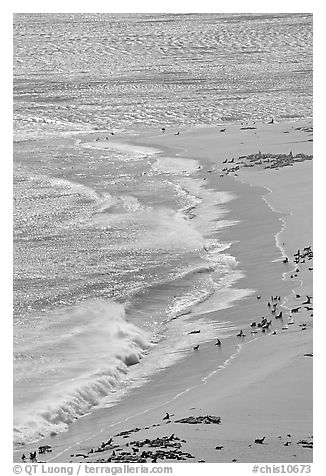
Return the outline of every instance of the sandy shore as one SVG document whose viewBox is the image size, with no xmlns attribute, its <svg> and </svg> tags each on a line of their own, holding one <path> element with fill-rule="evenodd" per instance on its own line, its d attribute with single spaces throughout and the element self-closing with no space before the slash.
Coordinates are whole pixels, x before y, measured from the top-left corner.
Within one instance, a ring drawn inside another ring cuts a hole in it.
<svg viewBox="0 0 326 476">
<path fill-rule="evenodd" d="M 127 461 L 139 458 L 147 462 L 179 461 L 190 462 L 312 462 L 312 297 L 312 275 L 313 259 L 309 247 L 312 241 L 312 123 L 306 121 L 293 123 L 237 125 L 229 126 L 223 133 L 219 127 L 182 131 L 168 131 L 132 139 L 131 143 L 161 149 L 167 157 L 197 158 L 203 167 L 195 174 L 205 182 L 205 187 L 232 193 L 237 197 L 227 204 L 229 219 L 239 221 L 236 225 L 221 230 L 221 238 L 233 242 L 230 252 L 235 256 L 245 276 L 235 284 L 235 288 L 254 289 L 255 294 L 235 302 L 232 307 L 214 312 L 214 318 L 234 321 L 247 337 L 233 337 L 238 346 L 231 356 L 224 344 L 219 347 L 210 342 L 202 345 L 186 359 L 152 379 L 113 409 L 102 409 L 72 425 L 68 433 L 43 442 L 52 446 L 53 451 L 44 455 L 43 460 L 55 462 L 74 461 L 118 461 L 118 454 Z M 263 334 L 259 328 L 256 334 L 251 334 L 251 322 L 261 322 L 262 316 L 273 322 Z M 208 420 L 181 422 L 176 421 L 192 416 L 196 417 L 208 415 L 222 418 L 220 423 Z M 159 449 L 170 452 L 164 460 L 153 454 Z M 116 136 L 112 141 L 128 144 L 128 138 Z M 263 445 L 254 441 L 264 437 Z M 271 296 L 280 296 L 280 300 L 271 300 Z M 277 302 L 275 314 L 270 311 Z M 167 412 L 171 418 L 162 420 Z M 275 318 L 282 311 L 282 319 Z"/>
</svg>

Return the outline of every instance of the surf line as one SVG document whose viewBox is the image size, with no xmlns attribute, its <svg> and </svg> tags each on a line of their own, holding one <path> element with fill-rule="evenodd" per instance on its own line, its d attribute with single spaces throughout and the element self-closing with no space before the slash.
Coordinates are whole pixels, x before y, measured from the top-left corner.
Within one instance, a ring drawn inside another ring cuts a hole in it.
<svg viewBox="0 0 326 476">
<path fill-rule="evenodd" d="M 256 337 L 247 342 L 248 343 L 237 344 L 237 350 L 222 364 L 218 368 L 211 372 L 206 376 L 201 379 L 200 383 L 187 388 L 181 392 L 177 394 L 172 398 L 165 401 L 156 406 L 147 409 L 129 416 L 123 419 L 109 425 L 94 433 L 86 438 L 76 442 L 72 445 L 66 448 L 48 460 L 49 463 L 77 446 L 90 440 L 108 430 L 108 428 L 112 428 L 133 419 L 134 418 L 155 410 L 176 400 L 190 391 L 201 386 L 206 384 L 213 375 L 220 371 L 224 370 L 237 356 L 240 352 L 243 347 L 257 340 L 260 337 Z"/>
</svg>

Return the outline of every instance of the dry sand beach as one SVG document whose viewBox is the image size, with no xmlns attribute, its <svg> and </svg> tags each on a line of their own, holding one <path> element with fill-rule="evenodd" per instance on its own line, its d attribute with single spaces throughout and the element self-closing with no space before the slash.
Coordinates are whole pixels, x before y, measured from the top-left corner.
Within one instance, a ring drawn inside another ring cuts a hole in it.
<svg viewBox="0 0 326 476">
<path fill-rule="evenodd" d="M 221 346 L 212 341 L 202 343 L 186 358 L 152 377 L 149 381 L 126 396 L 118 407 L 100 409 L 72 424 L 66 433 L 40 441 L 39 445 L 51 445 L 51 452 L 43 451 L 37 455 L 37 461 L 66 462 L 178 462 L 312 462 L 312 370 L 313 360 L 312 335 L 313 309 L 312 208 L 312 120 L 266 124 L 229 125 L 185 130 L 157 131 L 131 138 L 124 134 L 117 134 L 109 139 L 112 143 L 151 147 L 161 150 L 160 166 L 169 167 L 174 158 L 195 159 L 199 162 L 191 175 L 197 178 L 203 190 L 214 190 L 232 193 L 234 199 L 226 204 L 226 220 L 235 221 L 234 225 L 221 229 L 220 237 L 233 243 L 230 249 L 244 275 L 232 286 L 236 289 L 254 290 L 242 298 L 239 293 L 231 307 L 212 312 L 212 318 L 240 323 L 233 335 L 238 349 L 230 355 L 228 344 L 221 339 Z M 86 143 L 105 140 L 105 132 L 81 138 Z M 196 348 L 195 334 L 189 336 L 189 346 Z M 35 444 L 24 447 L 25 455 L 37 448 Z M 15 460 L 21 459 L 22 450 L 15 452 Z M 205 220 L 204 212 L 192 220 Z M 194 315 L 193 330 L 199 331 Z"/>
</svg>

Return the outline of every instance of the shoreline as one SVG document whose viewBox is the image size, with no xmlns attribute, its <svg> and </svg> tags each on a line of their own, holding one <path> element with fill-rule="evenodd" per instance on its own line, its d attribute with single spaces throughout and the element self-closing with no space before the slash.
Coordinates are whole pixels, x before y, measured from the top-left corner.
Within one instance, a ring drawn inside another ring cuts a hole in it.
<svg viewBox="0 0 326 476">
<path fill-rule="evenodd" d="M 279 253 L 276 249 L 277 243 L 277 235 L 281 234 L 287 227 L 286 218 L 291 211 L 285 212 L 277 212 L 271 207 L 271 212 L 273 212 L 273 220 L 271 220 L 271 216 L 267 217 L 266 209 L 263 208 L 270 205 L 267 198 L 264 197 L 271 195 L 266 190 L 268 190 L 266 186 L 259 185 L 251 183 L 253 180 L 252 170 L 244 175 L 239 173 L 239 177 L 225 177 L 221 184 L 222 188 L 228 188 L 232 191 L 237 190 L 236 198 L 227 203 L 227 207 L 230 211 L 228 213 L 233 220 L 235 214 L 239 214 L 239 218 L 243 217 L 246 219 L 241 221 L 234 226 L 224 228 L 219 233 L 223 241 L 223 235 L 227 235 L 229 238 L 232 237 L 232 245 L 230 249 L 232 256 L 245 256 L 246 252 L 243 248 L 244 244 L 244 240 L 238 240 L 236 236 L 240 235 L 250 241 L 252 250 L 253 249 L 257 240 L 254 235 L 253 230 L 250 231 L 250 227 L 248 223 L 253 221 L 254 215 L 258 215 L 257 223 L 260 223 L 262 216 L 265 220 L 263 236 L 266 241 L 264 244 L 265 253 L 269 258 L 270 262 L 266 263 L 257 262 L 257 257 L 251 256 L 247 256 L 247 264 L 244 270 L 246 275 L 235 282 L 232 287 L 251 288 L 253 287 L 248 285 L 243 286 L 243 282 L 250 283 L 256 281 L 253 277 L 258 268 L 261 270 L 260 280 L 261 288 L 267 291 L 267 289 L 273 282 L 276 286 L 271 291 L 272 294 L 281 294 L 284 298 L 289 300 L 289 296 L 294 292 L 293 283 L 288 279 L 283 280 L 284 271 L 280 271 L 285 269 L 280 266 L 282 263 L 282 248 L 278 247 Z M 225 385 L 228 390 L 224 392 L 225 396 L 218 394 L 218 401 L 219 405 L 213 404 L 209 393 L 203 397 L 199 395 L 196 389 L 192 388 L 192 393 L 195 395 L 190 395 L 190 390 L 186 390 L 179 396 L 174 398 L 169 402 L 176 400 L 175 408 L 173 411 L 178 417 L 182 415 L 182 407 L 183 409 L 186 401 L 190 411 L 191 402 L 200 402 L 201 406 L 205 407 L 205 410 L 211 408 L 217 411 L 221 408 L 224 408 L 225 414 L 230 413 L 228 406 L 230 407 L 230 398 L 234 384 L 230 379 L 232 378 L 232 374 L 239 376 L 243 370 L 246 370 L 254 365 L 253 359 L 261 352 L 267 352 L 262 343 L 264 338 L 265 342 L 267 338 L 275 340 L 281 338 L 286 341 L 288 335 L 290 335 L 291 341 L 291 352 L 289 351 L 284 353 L 284 348 L 282 351 L 285 356 L 286 357 L 291 360 L 299 356 L 295 351 L 297 345 L 297 341 L 302 341 L 302 345 L 308 349 L 310 344 L 308 339 L 296 336 L 299 331 L 294 332 L 291 330 L 288 334 L 280 332 L 277 336 L 262 336 L 258 339 L 254 337 L 249 351 L 247 344 L 243 344 L 242 348 L 238 346 L 238 350 L 235 354 L 238 358 L 229 357 L 229 364 L 224 368 L 224 372 L 219 372 L 219 368 L 212 371 L 210 376 L 201 378 L 202 382 L 205 378 L 205 385 L 207 384 L 212 394 L 216 395 L 216 389 L 220 387 L 221 379 L 225 381 Z M 239 322 L 242 322 L 248 327 L 250 321 L 248 321 L 249 316 L 253 311 L 257 314 L 264 311 L 260 304 L 254 295 L 254 297 L 247 297 L 235 302 L 232 307 L 222 311 L 217 311 L 217 313 L 229 314 L 235 317 L 239 312 L 240 305 L 245 317 Z M 188 437 L 192 442 L 188 448 L 190 452 L 197 446 L 201 447 L 207 440 L 207 433 L 209 434 L 209 438 L 212 438 L 211 424 L 208 431 L 206 431 L 206 425 L 199 425 L 200 427 L 205 426 L 205 432 L 199 431 L 201 434 L 200 442 L 196 437 L 191 425 L 187 425 L 187 431 L 179 427 L 184 426 L 171 421 L 171 423 L 168 431 L 170 432 L 175 430 L 176 434 L 184 434 L 183 438 L 188 441 Z M 216 177 L 220 170 L 218 170 L 215 162 L 215 173 L 208 173 L 208 169 L 211 165 L 215 151 L 209 150 L 204 159 L 193 155 L 200 153 L 197 151 L 193 151 L 189 157 L 189 148 L 188 153 L 182 156 L 196 159 L 201 161 L 202 169 L 197 176 L 207 180 L 205 187 L 216 187 Z M 222 451 L 217 453 L 214 448 L 209 451 L 198 456 L 195 456 L 195 460 L 199 460 L 203 458 L 208 462 L 223 462 L 230 461 L 229 457 L 231 458 L 229 451 L 226 453 Z M 166 384 L 171 383 L 171 375 L 175 373 L 176 375 L 172 377 L 172 381 L 178 378 L 178 373 L 186 366 L 191 367 L 191 362 L 198 357 L 190 354 L 186 357 L 187 363 L 183 361 L 179 364 L 178 362 L 173 368 L 169 368 L 163 373 L 170 374 L 170 376 L 165 377 Z M 166 403 L 153 410 L 145 411 L 150 414 L 145 417 L 146 421 L 149 422 L 148 416 L 150 416 L 151 421 L 156 424 L 161 423 L 162 415 Z M 257 198 L 261 203 L 266 202 L 259 214 L 255 208 L 255 213 L 250 216 L 249 210 L 245 210 L 249 203 L 249 206 L 254 196 L 257 204 Z M 223 438 L 231 438 L 232 443 L 232 451 L 236 452 L 238 440 L 233 440 L 238 431 L 231 425 L 232 430 L 226 430 L 222 432 L 224 434 Z M 269 369 L 269 373 L 265 370 L 265 374 L 275 376 L 275 374 L 281 375 L 284 370 L 278 358 L 278 363 L 270 368 L 270 363 L 264 362 Z M 213 343 L 208 343 L 201 345 L 200 353 L 205 354 L 202 358 L 211 358 L 212 354 L 216 349 L 211 349 Z M 303 450 L 300 448 L 300 461 L 310 461 L 311 449 Z M 154 436 L 158 431 L 157 427 L 153 430 L 150 426 L 147 430 L 141 430 L 138 436 L 141 435 L 148 437 Z M 276 230 L 279 221 L 284 219 L 285 224 L 278 232 L 271 236 L 270 235 L 271 227 Z M 239 355 L 240 353 L 243 359 L 248 359 L 247 368 L 242 364 L 243 369 L 241 371 L 241 364 Z M 140 396 L 144 396 L 144 390 L 149 387 L 149 382 L 146 382 L 139 392 Z M 248 384 L 242 381 L 240 388 L 245 388 L 249 395 L 252 389 L 248 388 Z M 307 438 L 310 436 L 311 432 L 304 429 L 300 438 Z M 269 341 L 266 348 L 277 349 L 275 342 Z M 268 458 L 265 452 L 265 445 L 258 445 L 264 448 L 262 461 L 266 462 Z M 249 456 L 255 458 L 254 461 L 257 461 L 258 453 L 251 450 Z M 248 450 L 243 449 L 243 453 L 239 462 L 246 459 Z M 235 401 L 231 413 L 236 412 L 238 402 L 235 397 Z M 130 419 L 136 426 L 139 416 L 134 417 L 130 416 Z M 125 424 L 117 423 L 113 423 L 114 426 L 118 425 L 127 431 L 128 429 Z M 246 144 L 247 149 L 252 150 L 255 144 L 254 140 L 252 144 Z M 60 455 L 56 456 L 54 454 L 49 461 L 56 461 L 57 457 L 60 458 Z M 219 150 L 219 158 L 223 157 L 225 157 L 225 152 Z M 283 452 L 279 449 L 277 449 L 280 458 L 284 458 Z M 287 246 L 286 251 L 288 256 L 293 247 Z M 243 257 L 238 266 L 238 268 L 242 269 L 242 263 L 245 261 Z M 306 332 L 298 335 L 309 335 L 311 328 Z M 56 436 L 56 439 L 67 439 L 61 435 Z M 269 273 L 272 267 L 273 271 L 269 276 L 265 276 L 266 272 Z M 96 436 L 94 436 L 89 439 L 90 443 L 93 439 L 95 444 Z M 147 145 L 151 144 L 154 139 L 147 140 Z M 171 158 L 171 148 L 166 156 Z M 276 451 L 275 443 L 273 438 L 273 451 Z M 180 157 L 183 152 L 179 152 L 174 155 Z M 284 286 L 288 289 L 284 297 Z M 175 142 L 175 137 L 171 136 L 169 138 Z M 264 296 L 262 295 L 265 298 L 270 295 L 264 292 Z M 302 243 L 302 247 L 307 245 L 310 243 Z M 260 379 L 266 377 L 266 375 L 260 375 Z M 108 422 L 104 423 L 103 432 L 104 430 Z M 231 377 L 227 375 L 221 376 L 226 373 L 227 374 L 231 373 Z M 231 154 L 233 152 L 228 149 L 227 153 Z M 259 403 L 255 400 L 258 408 L 259 408 Z M 197 138 L 197 129 L 194 134 Z M 307 362 L 302 365 L 308 366 L 308 362 Z M 242 441 L 245 435 L 241 434 Z M 105 454 L 106 455 L 110 453 L 109 449 Z M 166 142 L 167 134 L 163 140 Z M 162 153 L 165 154 L 164 145 Z M 258 239 L 257 246 L 261 244 Z M 240 179 L 244 179 L 244 182 L 240 182 Z M 279 422 L 279 428 L 283 425 Z M 277 461 L 272 458 L 273 463 Z M 238 144 L 233 147 L 239 147 L 239 144 Z M 282 278 L 278 279 L 281 273 Z M 255 379 L 253 378 L 252 382 L 255 383 Z M 196 387 L 201 387 L 201 383 Z M 225 402 L 225 397 L 229 401 Z M 222 416 L 222 426 L 223 424 L 223 414 Z M 263 193 L 263 188 L 266 192 L 267 193 Z M 271 226 L 271 221 L 273 222 L 273 226 Z M 97 421 L 96 417 L 93 423 Z M 206 130 L 204 134 L 208 134 Z M 201 141 L 205 140 L 201 137 Z M 308 369 L 306 373 L 310 373 Z M 181 399 L 183 403 L 179 403 Z M 243 421 L 239 426 L 243 425 Z M 20 453 L 24 450 L 20 449 Z M 78 457 L 75 461 L 79 461 Z M 266 302 L 263 303 L 266 307 Z M 59 458 L 57 461 L 62 461 Z M 257 183 L 257 177 L 255 177 L 256 181 Z M 260 233 L 260 240 L 262 236 Z M 73 422 L 72 426 L 76 424 Z M 105 409 L 101 412 L 104 413 Z M 236 126 L 239 130 L 239 126 Z M 296 166 L 292 168 L 294 170 Z M 278 258 L 278 252 L 280 257 Z M 161 427 L 159 431 L 161 433 Z M 271 193 L 273 196 L 273 191 Z M 275 249 L 273 250 L 273 245 Z M 306 399 L 308 402 L 308 397 Z"/>
</svg>

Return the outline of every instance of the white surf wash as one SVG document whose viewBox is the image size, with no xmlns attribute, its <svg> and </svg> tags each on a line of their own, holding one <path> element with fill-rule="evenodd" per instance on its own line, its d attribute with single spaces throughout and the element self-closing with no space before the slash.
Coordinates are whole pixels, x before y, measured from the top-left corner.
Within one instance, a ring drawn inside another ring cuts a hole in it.
<svg viewBox="0 0 326 476">
<path fill-rule="evenodd" d="M 14 433 L 16 444 L 65 430 L 68 424 L 77 418 L 86 414 L 104 398 L 109 392 L 122 386 L 129 366 L 139 363 L 151 345 L 148 334 L 131 323 L 126 318 L 123 306 L 115 302 L 91 301 L 61 313 L 50 315 L 47 323 L 37 330 L 42 336 L 41 340 L 36 339 L 32 328 L 27 338 L 25 328 L 25 342 L 15 354 L 16 364 L 15 379 L 21 383 L 20 389 L 32 378 L 35 383 L 34 390 L 25 395 L 16 395 L 19 410 L 15 415 Z M 24 365 L 29 354 L 28 369 Z M 52 378 L 49 383 L 49 372 Z"/>
</svg>

